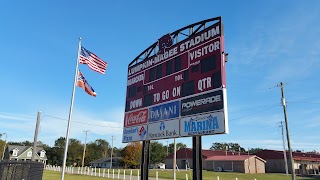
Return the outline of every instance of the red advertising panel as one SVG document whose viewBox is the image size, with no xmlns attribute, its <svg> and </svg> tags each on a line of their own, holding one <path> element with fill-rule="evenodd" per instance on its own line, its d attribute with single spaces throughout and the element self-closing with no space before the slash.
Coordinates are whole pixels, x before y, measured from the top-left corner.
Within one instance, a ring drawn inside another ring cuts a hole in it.
<svg viewBox="0 0 320 180">
<path fill-rule="evenodd" d="M 140 110 L 132 112 L 125 114 L 124 125 L 124 127 L 133 126 L 142 124 L 146 124 L 148 120 L 148 109 L 142 109 L 144 110 Z"/>
</svg>

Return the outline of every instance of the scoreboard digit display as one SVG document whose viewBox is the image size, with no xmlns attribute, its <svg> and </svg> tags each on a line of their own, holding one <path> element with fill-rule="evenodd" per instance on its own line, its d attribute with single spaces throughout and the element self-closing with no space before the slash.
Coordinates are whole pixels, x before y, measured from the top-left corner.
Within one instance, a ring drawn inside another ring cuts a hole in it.
<svg viewBox="0 0 320 180">
<path fill-rule="evenodd" d="M 164 36 L 141 54 L 147 55 L 140 63 L 137 58 L 129 64 L 128 69 L 127 89 L 126 98 L 124 125 L 123 142 L 138 141 L 152 139 L 163 139 L 175 137 L 228 133 L 226 98 L 225 62 L 224 57 L 224 38 L 221 17 L 219 17 L 192 24 L 175 32 Z M 184 39 L 179 41 L 178 37 L 182 34 L 182 30 L 190 30 L 190 34 Z M 207 27 L 208 22 L 215 22 Z M 153 49 L 154 55 L 151 55 Z M 167 123 L 170 127 L 166 126 Z"/>
</svg>

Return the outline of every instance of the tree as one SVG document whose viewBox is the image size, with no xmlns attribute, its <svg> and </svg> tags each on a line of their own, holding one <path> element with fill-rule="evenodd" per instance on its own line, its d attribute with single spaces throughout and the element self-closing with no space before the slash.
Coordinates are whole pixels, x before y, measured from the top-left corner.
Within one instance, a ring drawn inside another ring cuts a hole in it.
<svg viewBox="0 0 320 180">
<path fill-rule="evenodd" d="M 176 143 L 176 150 L 178 150 L 182 148 L 187 148 L 186 144 L 180 143 Z M 170 143 L 172 144 L 169 144 L 168 151 L 169 155 L 170 154 L 174 152 L 174 143 Z M 166 146 L 165 147 L 166 149 Z"/>
<path fill-rule="evenodd" d="M 215 144 L 214 142 L 210 148 L 211 150 L 215 150 L 230 151 L 239 152 L 240 149 L 240 152 L 245 152 L 247 151 L 243 148 L 237 143 L 223 143 L 215 142 Z"/>
<path fill-rule="evenodd" d="M 125 165 L 125 167 L 131 167 L 133 168 L 139 166 L 141 163 L 141 157 L 142 151 L 142 144 L 139 142 L 131 142 L 133 143 L 128 143 L 126 147 L 124 149 L 124 155 L 122 159 L 122 160 Z"/>
<path fill-rule="evenodd" d="M 249 153 L 254 154 L 260 151 L 264 150 L 265 149 L 257 148 L 251 148 L 250 150 L 249 148 Z"/>
<path fill-rule="evenodd" d="M 1 140 L 0 141 L 0 158 L 1 160 L 2 156 L 5 144 L 5 141 Z"/>
<path fill-rule="evenodd" d="M 93 142 L 88 143 L 86 153 L 85 160 L 85 164 L 88 165 L 91 161 L 96 160 L 101 158 L 110 156 L 108 152 L 109 150 L 110 152 L 110 147 L 109 143 L 105 140 L 101 139 L 98 139 Z"/>
<path fill-rule="evenodd" d="M 164 160 L 166 156 L 166 151 L 164 150 L 164 146 L 160 143 L 157 141 L 154 141 L 150 142 L 150 163 L 152 164 L 156 164 L 162 162 L 164 162 Z"/>
<path fill-rule="evenodd" d="M 25 142 L 8 142 L 8 144 L 13 145 L 27 146 L 33 146 L 33 142 L 27 141 L 23 141 Z"/>
<path fill-rule="evenodd" d="M 72 165 L 74 164 L 72 163 L 77 163 L 77 165 L 81 165 L 83 153 L 83 146 L 79 140 L 75 139 L 70 139 L 69 142 L 68 151 L 68 155 L 67 164 Z"/>
</svg>

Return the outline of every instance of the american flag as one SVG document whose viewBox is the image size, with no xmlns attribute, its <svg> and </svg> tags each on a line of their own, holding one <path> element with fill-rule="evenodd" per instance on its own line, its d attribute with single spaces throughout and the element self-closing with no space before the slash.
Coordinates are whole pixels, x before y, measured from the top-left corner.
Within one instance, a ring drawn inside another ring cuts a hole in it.
<svg viewBox="0 0 320 180">
<path fill-rule="evenodd" d="M 88 94 L 95 97 L 97 95 L 94 90 L 89 84 L 83 75 L 80 71 L 79 69 L 78 74 L 78 80 L 77 84 L 78 86 L 83 88 Z"/>
<path fill-rule="evenodd" d="M 81 60 L 79 60 L 81 64 L 86 64 L 93 70 L 100 73 L 105 74 L 106 69 L 108 65 L 109 64 L 98 57 L 98 56 L 84 48 L 85 47 L 81 46 L 80 59 Z"/>
</svg>

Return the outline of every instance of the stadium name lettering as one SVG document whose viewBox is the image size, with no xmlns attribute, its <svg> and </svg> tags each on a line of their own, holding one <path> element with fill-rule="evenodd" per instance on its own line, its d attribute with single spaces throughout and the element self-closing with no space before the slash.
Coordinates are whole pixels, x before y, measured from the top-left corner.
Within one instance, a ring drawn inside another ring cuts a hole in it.
<svg viewBox="0 0 320 180">
<path fill-rule="evenodd" d="M 220 26 L 216 26 L 204 32 L 182 43 L 181 43 L 179 47 L 174 47 L 164 52 L 164 54 L 157 55 L 153 58 L 148 59 L 141 63 L 129 69 L 128 74 L 128 76 L 130 76 L 148 68 L 154 65 L 170 58 L 174 56 L 182 53 L 199 44 L 207 41 L 215 36 L 220 34 Z M 193 52 L 193 55 L 195 59 L 201 55 L 204 55 L 209 52 L 219 49 L 219 42 L 217 41 L 211 45 L 211 44 L 206 47 L 206 46 Z"/>
<path fill-rule="evenodd" d="M 220 31 L 219 26 L 215 26 L 217 27 L 214 27 L 208 31 L 204 32 L 201 34 L 185 42 L 180 45 L 180 52 L 182 52 L 199 44 L 203 42 L 208 40 L 213 37 L 220 34 Z"/>
</svg>

